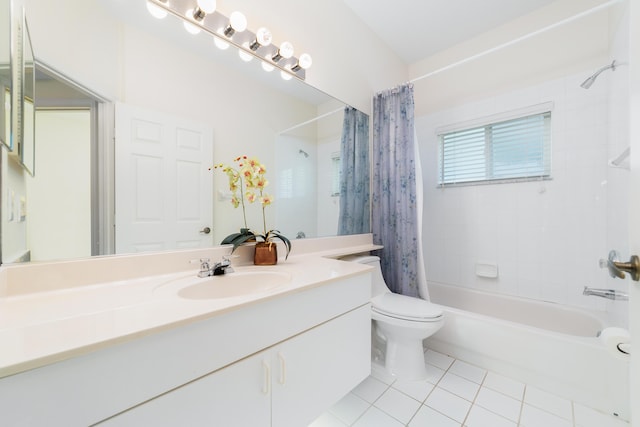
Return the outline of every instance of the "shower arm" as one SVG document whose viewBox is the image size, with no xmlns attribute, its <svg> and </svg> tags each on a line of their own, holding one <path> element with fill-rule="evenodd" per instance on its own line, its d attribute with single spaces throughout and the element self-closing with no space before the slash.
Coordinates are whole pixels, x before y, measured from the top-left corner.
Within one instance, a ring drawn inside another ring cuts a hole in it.
<svg viewBox="0 0 640 427">
<path fill-rule="evenodd" d="M 584 81 L 580 86 L 585 89 L 589 89 L 599 75 L 603 72 L 609 69 L 610 69 L 615 72 L 617 64 L 615 60 L 613 60 L 612 63 L 599 69 Z"/>
<path fill-rule="evenodd" d="M 599 263 L 601 268 L 607 268 L 611 277 L 624 279 L 626 277 L 625 272 L 629 274 L 633 281 L 640 281 L 640 258 L 636 255 L 632 255 L 628 262 L 619 262 L 619 253 L 615 250 L 611 250 L 607 260 L 601 259 Z"/>
</svg>

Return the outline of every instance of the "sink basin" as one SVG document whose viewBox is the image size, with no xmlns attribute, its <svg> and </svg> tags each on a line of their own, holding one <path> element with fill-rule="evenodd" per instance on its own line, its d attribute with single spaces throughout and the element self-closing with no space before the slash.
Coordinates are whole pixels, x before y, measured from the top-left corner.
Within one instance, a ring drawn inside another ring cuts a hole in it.
<svg viewBox="0 0 640 427">
<path fill-rule="evenodd" d="M 291 277 L 288 273 L 273 271 L 246 271 L 244 272 L 238 272 L 204 278 L 195 278 L 190 285 L 181 288 L 177 293 L 178 296 L 188 299 L 215 299 L 230 298 L 260 293 L 276 289 L 290 282 Z"/>
</svg>

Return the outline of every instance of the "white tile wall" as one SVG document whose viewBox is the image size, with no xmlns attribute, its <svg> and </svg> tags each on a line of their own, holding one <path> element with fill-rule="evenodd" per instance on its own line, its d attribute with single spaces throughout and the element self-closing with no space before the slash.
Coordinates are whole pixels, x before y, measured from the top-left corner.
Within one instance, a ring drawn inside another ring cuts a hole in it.
<svg viewBox="0 0 640 427">
<path fill-rule="evenodd" d="M 608 184 L 615 172 L 607 164 L 613 144 L 609 123 L 617 121 L 611 118 L 610 111 L 624 112 L 623 95 L 610 96 L 610 85 L 623 74 L 603 73 L 588 91 L 578 86 L 593 70 L 586 71 L 529 88 L 498 96 L 483 102 L 473 103 L 415 118 L 425 183 L 424 235 L 425 259 L 428 280 L 595 309 L 604 310 L 608 305 L 603 299 L 582 296 L 582 286 L 609 287 L 612 281 L 606 272 L 599 268 L 598 261 L 606 255 L 613 244 L 608 226 L 613 221 L 609 198 L 624 207 L 625 194 Z M 552 181 L 470 186 L 442 189 L 437 188 L 437 148 L 436 128 L 443 126 L 548 101 L 555 103 L 552 118 Z M 475 263 L 496 263 L 500 274 L 497 279 L 480 278 L 475 275 Z M 623 231 L 616 230 L 618 241 Z"/>
</svg>

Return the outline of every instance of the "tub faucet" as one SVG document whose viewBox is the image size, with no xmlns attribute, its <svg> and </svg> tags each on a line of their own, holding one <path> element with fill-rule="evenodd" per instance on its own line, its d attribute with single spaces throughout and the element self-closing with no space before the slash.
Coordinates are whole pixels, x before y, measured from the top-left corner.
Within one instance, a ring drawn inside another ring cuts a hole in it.
<svg viewBox="0 0 640 427">
<path fill-rule="evenodd" d="M 628 294 L 611 289 L 600 289 L 590 288 L 585 286 L 583 291 L 583 295 L 588 296 L 592 296 L 590 295 L 606 298 L 612 300 L 620 300 L 624 301 L 628 300 Z"/>
</svg>

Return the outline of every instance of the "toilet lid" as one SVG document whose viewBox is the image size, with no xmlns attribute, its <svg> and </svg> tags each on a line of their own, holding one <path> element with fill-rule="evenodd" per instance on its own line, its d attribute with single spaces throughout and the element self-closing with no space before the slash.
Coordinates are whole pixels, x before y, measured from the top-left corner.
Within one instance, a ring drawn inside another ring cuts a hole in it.
<svg viewBox="0 0 640 427">
<path fill-rule="evenodd" d="M 402 319 L 417 321 L 436 321 L 442 319 L 443 312 L 439 307 L 422 299 L 388 292 L 371 299 L 372 310 L 384 315 Z"/>
</svg>

